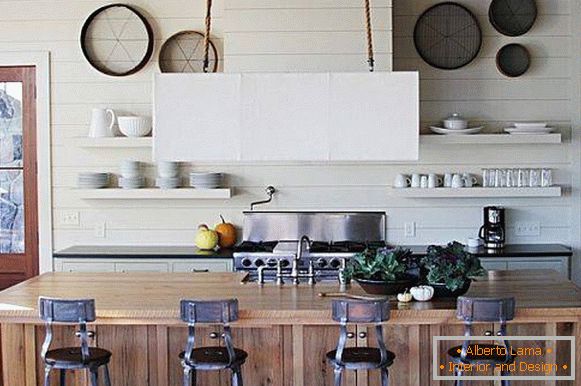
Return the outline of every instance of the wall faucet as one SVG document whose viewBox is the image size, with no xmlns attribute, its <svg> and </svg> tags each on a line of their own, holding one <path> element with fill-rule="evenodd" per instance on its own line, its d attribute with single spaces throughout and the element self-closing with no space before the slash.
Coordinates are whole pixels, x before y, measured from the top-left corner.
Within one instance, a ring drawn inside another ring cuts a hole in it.
<svg viewBox="0 0 581 386">
<path fill-rule="evenodd" d="M 265 190 L 265 192 L 268 198 L 264 200 L 253 202 L 250 205 L 250 211 L 254 210 L 254 206 L 264 204 L 270 203 L 272 200 L 273 196 L 276 192 L 276 189 L 272 186 L 268 186 Z"/>
<path fill-rule="evenodd" d="M 299 276 L 300 276 L 298 267 L 301 259 L 302 258 L 303 244 L 305 241 L 307 244 L 307 250 L 310 249 L 310 241 L 309 236 L 303 235 L 298 243 L 297 252 L 293 260 L 292 265 L 291 272 L 290 276 L 293 282 L 293 284 L 298 285 L 299 283 Z"/>
</svg>

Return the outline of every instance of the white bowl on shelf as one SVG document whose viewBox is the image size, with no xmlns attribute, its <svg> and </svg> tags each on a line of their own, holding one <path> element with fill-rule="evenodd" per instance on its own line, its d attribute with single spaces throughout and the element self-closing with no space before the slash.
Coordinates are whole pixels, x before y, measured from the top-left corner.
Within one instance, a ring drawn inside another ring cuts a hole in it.
<svg viewBox="0 0 581 386">
<path fill-rule="evenodd" d="M 122 134 L 128 137 L 145 137 L 151 132 L 152 128 L 151 118 L 147 117 L 131 116 L 121 116 L 117 118 L 119 128 Z"/>
<path fill-rule="evenodd" d="M 179 176 L 180 163 L 175 161 L 159 161 L 157 164 L 157 168 L 158 176 L 162 178 L 175 178 Z"/>
</svg>

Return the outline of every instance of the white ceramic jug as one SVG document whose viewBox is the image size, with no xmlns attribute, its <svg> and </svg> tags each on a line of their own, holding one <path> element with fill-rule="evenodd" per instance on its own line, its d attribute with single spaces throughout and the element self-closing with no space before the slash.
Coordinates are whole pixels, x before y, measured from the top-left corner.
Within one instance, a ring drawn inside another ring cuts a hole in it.
<svg viewBox="0 0 581 386">
<path fill-rule="evenodd" d="M 94 108 L 92 111 L 92 117 L 90 126 L 89 137 L 97 138 L 102 137 L 110 137 L 114 136 L 113 128 L 115 124 L 116 120 L 116 116 L 114 110 L 108 109 Z"/>
</svg>

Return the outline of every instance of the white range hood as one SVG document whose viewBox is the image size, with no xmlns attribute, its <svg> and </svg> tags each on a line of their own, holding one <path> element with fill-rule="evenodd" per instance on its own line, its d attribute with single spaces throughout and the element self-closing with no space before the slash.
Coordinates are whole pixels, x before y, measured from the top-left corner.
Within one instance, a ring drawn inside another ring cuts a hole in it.
<svg viewBox="0 0 581 386">
<path fill-rule="evenodd" d="M 418 159 L 419 145 L 419 77 L 417 72 L 377 72 L 373 73 L 333 73 L 161 74 L 155 76 L 154 105 L 154 160 L 203 161 L 414 161 Z"/>
</svg>

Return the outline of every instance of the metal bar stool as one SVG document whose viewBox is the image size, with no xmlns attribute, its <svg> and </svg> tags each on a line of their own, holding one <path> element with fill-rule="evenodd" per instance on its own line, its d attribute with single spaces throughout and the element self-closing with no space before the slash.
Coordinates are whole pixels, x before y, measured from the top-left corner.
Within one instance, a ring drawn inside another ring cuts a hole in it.
<svg viewBox="0 0 581 386">
<path fill-rule="evenodd" d="M 84 369 L 89 371 L 91 386 L 98 386 L 98 371 L 100 367 L 104 367 L 104 381 L 106 386 L 111 385 L 108 367 L 112 353 L 106 350 L 95 347 L 89 347 L 89 339 L 94 336 L 93 332 L 87 330 L 87 323 L 94 322 L 96 318 L 95 303 L 94 299 L 68 300 L 44 298 L 40 297 L 39 302 L 39 311 L 40 317 L 46 324 L 46 336 L 42 347 L 41 356 L 45 365 L 44 386 L 50 386 L 50 372 L 54 369 L 60 369 L 60 385 L 64 386 L 66 382 L 66 371 Z M 79 331 L 75 334 L 80 340 L 80 346 L 50 349 L 53 336 L 53 323 L 79 324 Z"/>
<path fill-rule="evenodd" d="M 245 362 L 248 355 L 245 351 L 235 348 L 233 345 L 229 323 L 238 320 L 238 302 L 235 298 L 230 300 L 206 301 L 182 300 L 180 304 L 182 321 L 188 323 L 189 329 L 187 344 L 184 352 L 179 354 L 184 371 L 183 386 L 196 386 L 196 371 L 201 371 L 231 369 L 232 373 L 231 382 L 232 386 L 243 386 L 241 367 Z M 203 347 L 195 348 L 195 323 L 222 323 L 223 331 L 222 337 L 226 347 Z"/>
<path fill-rule="evenodd" d="M 473 322 L 492 322 L 500 324 L 500 329 L 497 333 L 497 336 L 506 336 L 506 322 L 514 319 L 515 311 L 515 300 L 513 297 L 501 298 L 491 298 L 459 297 L 457 301 L 457 309 L 456 314 L 457 318 L 464 321 L 464 334 L 467 338 L 462 345 L 451 348 L 448 353 L 453 363 L 458 363 L 477 365 L 484 364 L 482 365 L 490 364 L 494 366 L 497 364 L 510 364 L 515 360 L 515 356 L 511 354 L 511 346 L 509 341 L 503 339 L 501 346 L 505 349 L 501 350 L 506 355 L 502 355 L 496 350 L 491 351 L 498 354 L 492 355 L 476 355 L 475 344 L 471 344 L 470 336 L 472 336 L 472 326 Z M 496 348 L 497 344 L 477 344 L 482 348 Z M 464 372 L 455 368 L 454 376 L 461 376 Z M 463 381 L 458 379 L 454 382 L 456 386 L 463 386 Z M 504 386 L 510 386 L 510 381 L 504 380 L 500 382 Z M 492 336 L 494 332 L 490 331 L 486 331 L 483 335 Z M 502 376 L 508 375 L 510 371 L 501 371 Z"/>
<path fill-rule="evenodd" d="M 341 299 L 332 301 L 332 319 L 340 323 L 340 335 L 337 348 L 327 353 L 326 358 L 334 368 L 334 386 L 341 386 L 343 369 L 358 370 L 381 369 L 381 386 L 389 386 L 389 374 L 388 367 L 392 365 L 396 354 L 387 350 L 383 338 L 382 322 L 389 320 L 390 314 L 389 301 L 373 301 L 345 300 Z M 378 348 L 366 347 L 345 347 L 348 338 L 347 327 L 348 323 L 374 323 Z"/>
</svg>

